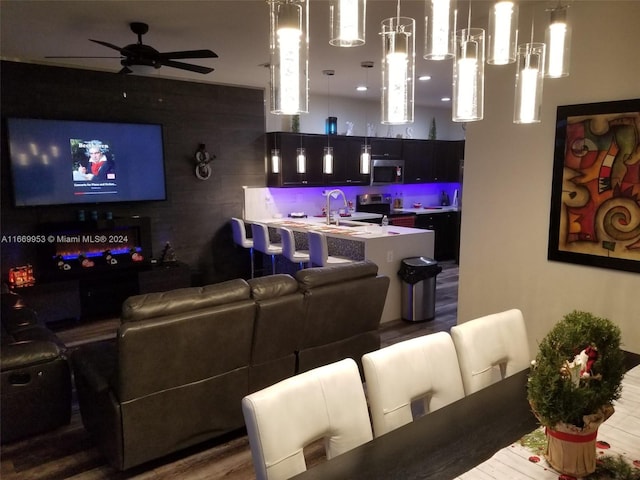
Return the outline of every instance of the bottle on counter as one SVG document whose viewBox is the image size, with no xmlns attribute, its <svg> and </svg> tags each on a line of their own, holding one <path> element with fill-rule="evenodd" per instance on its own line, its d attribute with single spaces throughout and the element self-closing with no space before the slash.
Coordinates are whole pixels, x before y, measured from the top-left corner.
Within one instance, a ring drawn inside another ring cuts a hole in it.
<svg viewBox="0 0 640 480">
<path fill-rule="evenodd" d="M 382 219 L 381 224 L 383 226 L 388 226 L 389 222 L 387 217 L 385 214 Z"/>
</svg>

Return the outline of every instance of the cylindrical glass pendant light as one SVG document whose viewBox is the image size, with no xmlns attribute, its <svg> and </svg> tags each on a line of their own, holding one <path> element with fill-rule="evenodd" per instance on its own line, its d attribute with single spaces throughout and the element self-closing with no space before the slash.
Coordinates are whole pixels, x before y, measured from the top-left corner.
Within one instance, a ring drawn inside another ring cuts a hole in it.
<svg viewBox="0 0 640 480">
<path fill-rule="evenodd" d="M 567 19 L 567 12 L 568 6 L 559 6 L 550 10 L 551 14 L 550 23 L 546 30 L 546 36 L 545 41 L 548 47 L 546 55 L 546 61 L 545 76 L 549 78 L 555 78 L 564 77 L 569 75 L 571 33 L 571 29 Z"/>
<path fill-rule="evenodd" d="M 280 172 L 280 150 L 278 149 L 272 149 L 271 152 L 271 169 L 272 173 L 276 173 L 276 174 Z"/>
<path fill-rule="evenodd" d="M 306 173 L 306 149 L 301 147 L 296 149 L 297 154 L 296 159 L 296 172 L 299 173 Z"/>
<path fill-rule="evenodd" d="M 361 146 L 360 165 L 360 173 L 364 175 L 370 174 L 371 145 L 365 144 Z"/>
<path fill-rule="evenodd" d="M 359 46 L 365 44 L 366 0 L 331 0 L 330 5 L 330 44 L 334 46 L 345 47 Z"/>
<path fill-rule="evenodd" d="M 514 63 L 516 59 L 518 12 L 518 5 L 513 1 L 498 1 L 491 7 L 489 15 L 489 23 L 487 63 L 495 65 L 502 65 Z"/>
<path fill-rule="evenodd" d="M 333 174 L 333 147 L 329 146 L 325 146 L 323 154 L 323 173 L 328 174 Z"/>
<path fill-rule="evenodd" d="M 397 16 L 383 20 L 381 34 L 383 46 L 382 79 L 382 124 L 405 124 L 414 122 L 414 88 L 415 66 L 415 21 L 411 18 Z"/>
<path fill-rule="evenodd" d="M 456 32 L 456 56 L 453 67 L 453 100 L 452 121 L 457 122 L 466 122 L 482 120 L 484 107 L 484 52 L 485 30 L 478 28 L 467 28 Z"/>
<path fill-rule="evenodd" d="M 270 63 L 271 85 L 271 113 L 293 115 L 308 112 L 308 0 L 269 0 L 270 10 Z"/>
<path fill-rule="evenodd" d="M 453 34 L 456 30 L 456 0 L 425 0 L 425 33 L 424 58 L 430 60 L 442 60 L 454 57 L 454 47 Z"/>
<path fill-rule="evenodd" d="M 514 107 L 514 123 L 518 124 L 535 123 L 540 122 L 545 58 L 545 43 L 531 43 L 523 44 L 518 47 L 517 58 L 516 85 Z"/>
</svg>

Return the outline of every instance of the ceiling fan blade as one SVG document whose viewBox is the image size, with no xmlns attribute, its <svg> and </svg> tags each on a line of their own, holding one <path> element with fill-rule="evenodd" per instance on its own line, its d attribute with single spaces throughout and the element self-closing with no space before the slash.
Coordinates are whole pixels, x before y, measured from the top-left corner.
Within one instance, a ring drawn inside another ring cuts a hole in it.
<svg viewBox="0 0 640 480">
<path fill-rule="evenodd" d="M 107 42 L 92 39 L 88 39 L 93 42 L 118 51 L 124 54 L 123 50 L 122 48 Z"/>
<path fill-rule="evenodd" d="M 122 58 L 122 56 L 46 56 L 43 58 L 58 59 L 107 59 Z"/>
<path fill-rule="evenodd" d="M 176 62 L 171 60 L 163 59 L 158 59 L 158 61 L 161 65 L 176 68 L 195 72 L 205 74 L 212 72 L 214 69 L 212 68 L 180 62 Z"/>
<path fill-rule="evenodd" d="M 212 51 L 207 49 L 203 49 L 201 50 L 178 51 L 172 52 L 164 52 L 159 54 L 157 58 L 166 59 L 172 59 L 205 58 L 218 58 L 218 55 Z"/>
</svg>

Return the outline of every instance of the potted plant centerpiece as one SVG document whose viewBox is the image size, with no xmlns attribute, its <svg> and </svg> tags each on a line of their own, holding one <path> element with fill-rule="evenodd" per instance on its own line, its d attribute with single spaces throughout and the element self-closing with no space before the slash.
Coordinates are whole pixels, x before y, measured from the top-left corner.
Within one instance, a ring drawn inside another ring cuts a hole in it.
<svg viewBox="0 0 640 480">
<path fill-rule="evenodd" d="M 621 382 L 625 372 L 624 353 L 620 348 L 620 329 L 608 319 L 600 318 L 586 312 L 574 311 L 558 322 L 541 342 L 528 380 L 528 399 L 535 415 L 546 430 L 547 446 L 545 455 L 550 465 L 559 472 L 577 477 L 584 476 L 594 472 L 596 467 L 596 438 L 598 427 L 613 414 L 613 401 L 619 398 L 621 391 Z"/>
</svg>

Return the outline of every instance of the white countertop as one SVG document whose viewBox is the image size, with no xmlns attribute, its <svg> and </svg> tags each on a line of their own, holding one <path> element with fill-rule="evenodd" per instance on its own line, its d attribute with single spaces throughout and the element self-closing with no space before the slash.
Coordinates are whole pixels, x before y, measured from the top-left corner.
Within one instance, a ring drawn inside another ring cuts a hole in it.
<svg viewBox="0 0 640 480">
<path fill-rule="evenodd" d="M 363 239 L 361 240 L 421 234 L 428 230 L 389 225 L 390 226 L 384 226 L 353 220 L 354 217 L 345 217 L 340 219 L 341 225 L 327 225 L 324 218 L 311 217 L 309 218 L 294 218 L 272 219 L 266 220 L 262 222 L 274 227 L 284 226 L 293 230 L 303 231 L 314 230 L 323 232 L 327 235 L 356 240 Z"/>
<path fill-rule="evenodd" d="M 392 213 L 396 214 L 401 213 L 414 213 L 418 215 L 423 214 L 443 213 L 450 212 L 455 212 L 459 211 L 459 207 L 449 206 L 424 206 L 419 208 L 407 208 L 393 209 Z"/>
</svg>

